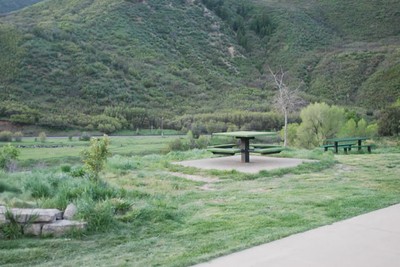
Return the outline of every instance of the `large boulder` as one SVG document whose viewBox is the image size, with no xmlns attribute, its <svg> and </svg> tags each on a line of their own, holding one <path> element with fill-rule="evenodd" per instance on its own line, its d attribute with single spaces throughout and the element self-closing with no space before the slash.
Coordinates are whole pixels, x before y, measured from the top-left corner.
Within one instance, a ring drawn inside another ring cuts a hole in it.
<svg viewBox="0 0 400 267">
<path fill-rule="evenodd" d="M 14 219 L 19 223 L 28 223 L 26 222 L 35 223 L 47 223 L 56 221 L 58 219 L 62 219 L 62 211 L 61 211 L 57 209 L 26 209 L 16 208 L 12 208 L 8 210 L 13 214 Z M 7 210 L 5 207 L 1 207 L 3 208 L 0 208 L 0 214 L 4 216 Z"/>
<path fill-rule="evenodd" d="M 64 212 L 63 217 L 66 220 L 72 220 L 76 214 L 77 212 L 77 208 L 74 204 L 70 203 L 72 204 L 69 204 L 66 208 Z"/>
<path fill-rule="evenodd" d="M 46 236 L 49 235 L 55 236 L 57 237 L 62 236 L 64 235 L 70 231 L 75 230 L 82 230 L 86 229 L 88 223 L 84 222 L 65 220 L 58 220 L 56 221 L 48 224 L 44 224 L 42 230 L 41 234 Z"/>
</svg>

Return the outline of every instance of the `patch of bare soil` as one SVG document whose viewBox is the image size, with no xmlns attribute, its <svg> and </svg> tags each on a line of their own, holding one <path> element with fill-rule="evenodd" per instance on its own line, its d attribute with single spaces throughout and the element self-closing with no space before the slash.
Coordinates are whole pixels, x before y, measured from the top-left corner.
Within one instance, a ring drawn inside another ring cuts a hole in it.
<svg viewBox="0 0 400 267">
<path fill-rule="evenodd" d="M 199 187 L 200 189 L 208 191 L 214 190 L 211 185 L 214 183 L 221 181 L 216 177 L 207 177 L 196 175 L 191 175 L 182 173 L 174 172 L 168 172 L 168 174 L 174 176 L 186 179 L 197 182 L 204 182 L 205 184 Z"/>
</svg>

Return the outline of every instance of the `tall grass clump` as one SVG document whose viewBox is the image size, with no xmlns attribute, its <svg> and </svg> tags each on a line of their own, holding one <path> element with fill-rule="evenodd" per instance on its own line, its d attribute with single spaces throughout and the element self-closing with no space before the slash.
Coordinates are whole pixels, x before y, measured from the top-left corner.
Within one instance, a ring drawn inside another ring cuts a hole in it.
<svg viewBox="0 0 400 267">
<path fill-rule="evenodd" d="M 76 202 L 78 210 L 78 218 L 83 220 L 88 223 L 88 231 L 93 232 L 102 232 L 108 230 L 113 226 L 116 221 L 114 217 L 114 211 L 113 206 L 109 200 L 105 200 L 97 202 L 89 196 L 85 196 L 78 199 Z"/>
<path fill-rule="evenodd" d="M 115 155 L 107 160 L 107 168 L 113 171 L 125 171 L 134 170 L 138 168 L 139 166 L 139 162 L 133 157 L 124 157 L 119 155 Z"/>
<path fill-rule="evenodd" d="M 31 178 L 26 181 L 24 187 L 25 191 L 30 192 L 30 195 L 34 198 L 49 198 L 53 195 L 52 189 L 50 185 L 46 179 L 42 179 L 36 176 Z"/>
</svg>

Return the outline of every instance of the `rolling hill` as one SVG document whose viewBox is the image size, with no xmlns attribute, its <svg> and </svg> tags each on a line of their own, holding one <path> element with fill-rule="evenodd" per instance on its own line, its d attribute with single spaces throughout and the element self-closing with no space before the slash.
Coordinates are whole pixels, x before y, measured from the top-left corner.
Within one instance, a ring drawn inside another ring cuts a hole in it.
<svg viewBox="0 0 400 267">
<path fill-rule="evenodd" d="M 157 124 L 149 121 L 162 117 L 172 119 L 184 114 L 243 111 L 269 111 L 273 90 L 265 70 L 267 65 L 274 69 L 281 67 L 290 72 L 290 84 L 296 85 L 303 80 L 304 97 L 311 101 L 316 100 L 344 105 L 359 106 L 372 110 L 381 108 L 395 101 L 400 95 L 400 2 L 392 0 L 381 1 L 309 0 L 253 0 L 249 1 L 219 0 L 80 0 L 46 0 L 0 18 L 0 42 L 4 48 L 0 55 L 3 59 L 0 91 L 0 116 L 15 122 L 57 127 L 83 127 L 94 128 L 106 124 L 123 127 L 133 127 L 133 117 L 144 116 L 143 124 Z"/>
</svg>

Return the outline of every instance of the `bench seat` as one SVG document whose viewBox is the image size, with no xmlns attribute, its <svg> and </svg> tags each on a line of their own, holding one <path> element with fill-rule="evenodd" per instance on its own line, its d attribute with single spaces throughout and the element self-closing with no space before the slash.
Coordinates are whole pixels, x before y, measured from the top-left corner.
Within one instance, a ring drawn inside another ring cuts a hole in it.
<svg viewBox="0 0 400 267">
<path fill-rule="evenodd" d="M 261 155 L 269 154 L 273 154 L 282 152 L 282 151 L 286 149 L 283 147 L 269 147 L 271 148 L 266 148 L 254 149 L 254 151 L 252 152 L 263 154 Z"/>
<path fill-rule="evenodd" d="M 233 155 L 241 152 L 241 149 L 237 148 L 226 148 L 210 147 L 210 148 L 206 149 L 214 154 L 220 154 Z"/>
<path fill-rule="evenodd" d="M 367 150 L 370 154 L 372 150 L 372 148 L 376 148 L 376 145 L 374 144 L 366 144 L 364 145 L 359 146 L 357 145 L 358 146 L 354 146 L 360 150 L 362 148 L 367 148 Z"/>
<path fill-rule="evenodd" d="M 347 144 L 338 144 L 338 147 L 340 147 L 344 149 L 346 153 L 348 151 L 346 150 L 351 150 L 352 147 L 356 145 L 357 144 L 351 143 Z M 326 145 L 322 145 L 321 148 L 324 148 L 324 151 L 328 151 L 329 148 L 335 148 L 335 145 L 333 144 L 324 144 Z"/>
<path fill-rule="evenodd" d="M 232 147 L 236 146 L 236 144 L 219 144 L 221 145 L 216 145 L 210 146 L 207 148 L 234 148 Z"/>
<path fill-rule="evenodd" d="M 269 148 L 273 148 L 282 147 L 278 145 L 264 144 L 252 144 L 249 146 L 255 149 Z"/>
</svg>

